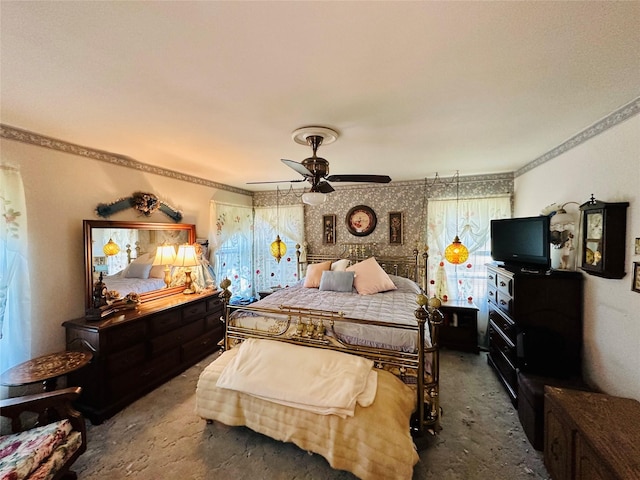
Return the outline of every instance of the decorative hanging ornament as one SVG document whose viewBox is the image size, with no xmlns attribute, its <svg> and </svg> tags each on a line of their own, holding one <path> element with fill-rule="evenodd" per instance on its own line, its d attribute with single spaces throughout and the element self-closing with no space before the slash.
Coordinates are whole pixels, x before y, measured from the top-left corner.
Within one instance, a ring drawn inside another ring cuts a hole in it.
<svg viewBox="0 0 640 480">
<path fill-rule="evenodd" d="M 286 245 L 280 238 L 278 234 L 275 241 L 271 243 L 270 247 L 270 251 L 272 255 L 276 260 L 279 263 L 286 253 L 287 249 Z"/>
</svg>

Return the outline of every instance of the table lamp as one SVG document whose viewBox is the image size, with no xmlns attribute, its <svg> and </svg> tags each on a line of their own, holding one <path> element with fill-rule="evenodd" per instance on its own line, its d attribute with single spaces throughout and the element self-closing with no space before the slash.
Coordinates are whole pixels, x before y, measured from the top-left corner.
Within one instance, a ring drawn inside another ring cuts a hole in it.
<svg viewBox="0 0 640 480">
<path fill-rule="evenodd" d="M 191 294 L 196 292 L 192 288 L 191 270 L 190 267 L 199 265 L 199 262 L 194 245 L 184 244 L 179 246 L 177 255 L 172 265 L 179 267 L 185 267 L 185 287 L 184 294 Z"/>
<path fill-rule="evenodd" d="M 152 265 L 165 265 L 164 274 L 165 272 L 164 281 L 168 289 L 172 281 L 171 275 L 171 268 L 170 266 L 174 261 L 176 257 L 176 252 L 174 246 L 165 243 L 157 248 L 156 255 Z"/>
</svg>

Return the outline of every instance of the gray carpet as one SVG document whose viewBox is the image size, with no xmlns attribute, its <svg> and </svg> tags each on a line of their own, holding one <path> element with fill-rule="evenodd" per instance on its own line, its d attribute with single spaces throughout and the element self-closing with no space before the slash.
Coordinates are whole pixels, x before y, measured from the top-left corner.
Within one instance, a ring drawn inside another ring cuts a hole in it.
<svg viewBox="0 0 640 480">
<path fill-rule="evenodd" d="M 322 456 L 307 453 L 290 444 L 281 443 L 241 427 L 228 427 L 221 424 L 208 424 L 194 414 L 196 384 L 199 373 L 214 359 L 214 355 L 196 365 L 98 426 L 88 425 L 88 449 L 74 465 L 80 480 L 121 478 L 150 479 L 352 479 L 356 477 L 346 472 L 332 470 Z M 441 357 L 441 401 L 444 412 L 441 431 L 437 436 L 429 438 L 420 452 L 420 461 L 414 469 L 414 479 L 464 480 L 481 479 L 549 479 L 542 460 L 542 455 L 531 447 L 518 420 L 517 413 L 486 362 L 486 354 L 477 355 L 443 350 Z"/>
</svg>

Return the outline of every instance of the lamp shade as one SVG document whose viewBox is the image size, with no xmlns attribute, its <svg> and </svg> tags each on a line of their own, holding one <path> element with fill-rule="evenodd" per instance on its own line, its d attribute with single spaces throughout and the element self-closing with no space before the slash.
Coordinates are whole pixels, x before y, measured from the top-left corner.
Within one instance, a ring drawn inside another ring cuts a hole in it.
<svg viewBox="0 0 640 480">
<path fill-rule="evenodd" d="M 457 235 L 456 235 L 453 241 L 445 250 L 445 257 L 447 261 L 453 264 L 459 264 L 465 262 L 468 258 L 469 254 L 468 250 L 462 243 Z"/>
<path fill-rule="evenodd" d="M 177 254 L 173 263 L 174 266 L 182 267 L 186 267 L 195 266 L 199 264 L 195 248 L 195 246 L 187 244 L 184 244 L 179 246 Z"/>
<path fill-rule="evenodd" d="M 175 249 L 173 245 L 163 244 L 157 248 L 156 255 L 152 264 L 155 265 L 171 265 L 176 257 L 176 253 Z"/>
<path fill-rule="evenodd" d="M 302 194 L 302 199 L 303 203 L 313 206 L 320 205 L 326 201 L 326 195 L 322 193 L 318 192 L 307 192 Z"/>
<path fill-rule="evenodd" d="M 286 253 L 287 249 L 286 245 L 280 238 L 278 234 L 275 241 L 271 243 L 270 248 L 271 253 L 278 263 L 280 262 L 281 258 L 283 258 Z"/>
<path fill-rule="evenodd" d="M 108 242 L 104 245 L 103 250 L 104 251 L 105 255 L 110 256 L 117 255 L 120 251 L 120 247 L 110 238 Z"/>
</svg>

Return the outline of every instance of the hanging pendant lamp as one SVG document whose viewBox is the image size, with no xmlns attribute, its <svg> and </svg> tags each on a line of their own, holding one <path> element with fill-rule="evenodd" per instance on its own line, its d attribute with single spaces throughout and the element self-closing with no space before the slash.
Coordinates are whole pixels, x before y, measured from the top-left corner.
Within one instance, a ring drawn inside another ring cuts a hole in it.
<svg viewBox="0 0 640 480">
<path fill-rule="evenodd" d="M 280 238 L 278 233 L 275 241 L 271 242 L 270 249 L 271 254 L 275 259 L 279 263 L 286 253 L 287 249 L 286 245 Z M 279 190 L 277 187 L 276 200 L 276 230 L 279 231 Z"/>
<path fill-rule="evenodd" d="M 120 247 L 110 238 L 108 242 L 103 246 L 103 252 L 104 252 L 106 256 L 110 256 L 117 255 L 120 251 Z"/>
<path fill-rule="evenodd" d="M 452 264 L 460 264 L 466 261 L 469 255 L 468 249 L 462 244 L 457 233 L 453 241 L 445 250 L 445 259 Z M 459 191 L 459 173 L 457 170 L 456 175 L 456 232 L 458 232 L 458 213 Z"/>
</svg>

